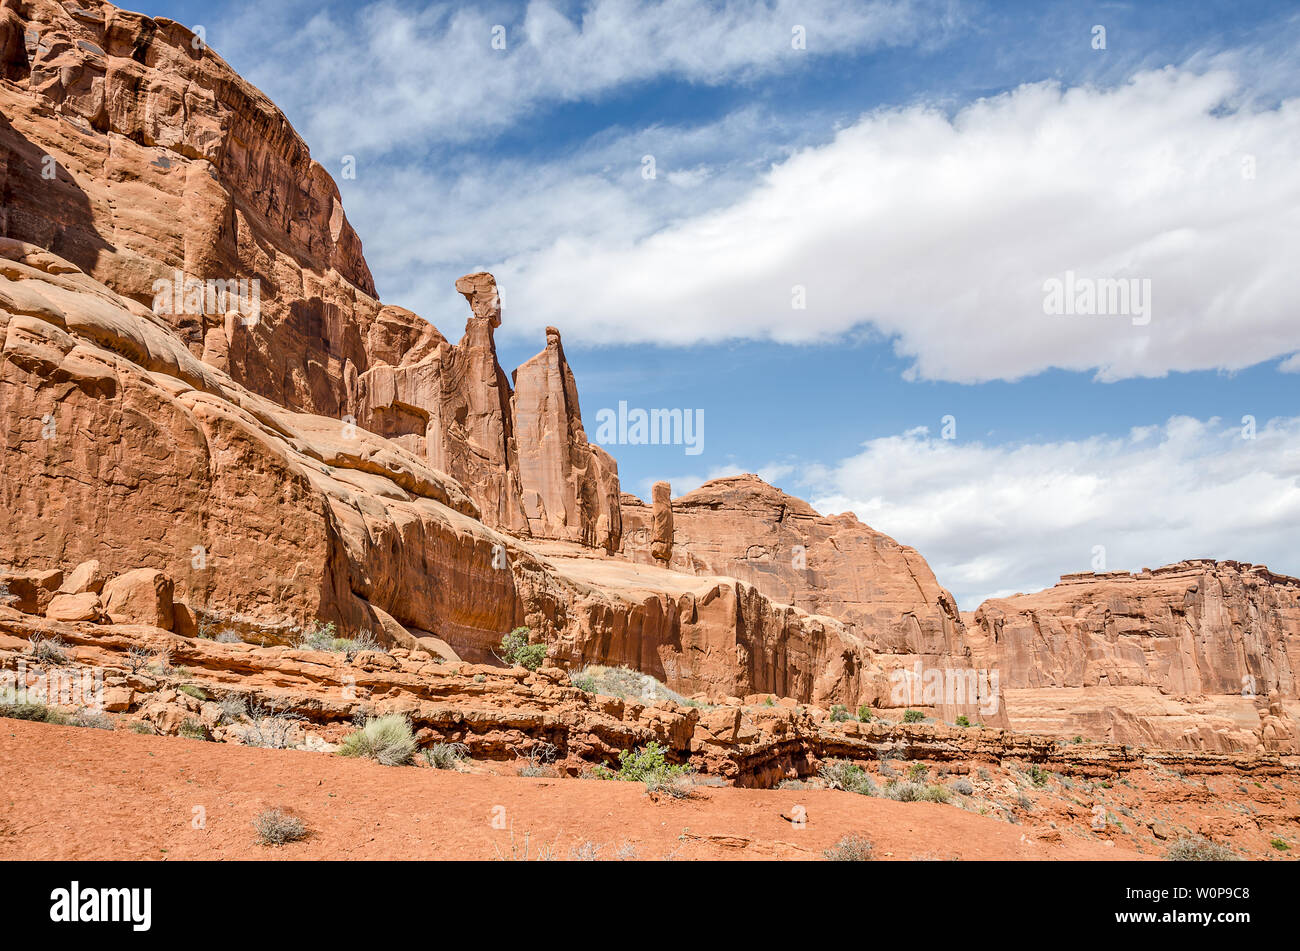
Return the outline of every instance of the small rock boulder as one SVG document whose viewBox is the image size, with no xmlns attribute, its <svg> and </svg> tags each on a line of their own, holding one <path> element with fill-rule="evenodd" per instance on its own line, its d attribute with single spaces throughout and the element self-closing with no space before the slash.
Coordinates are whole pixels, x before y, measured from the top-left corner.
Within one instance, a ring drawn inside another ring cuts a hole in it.
<svg viewBox="0 0 1300 951">
<path fill-rule="evenodd" d="M 104 585 L 102 598 L 105 614 L 113 624 L 145 624 L 171 631 L 174 623 L 173 595 L 174 589 L 172 580 L 159 569 L 143 568 L 129 571 L 112 579 Z"/>
<path fill-rule="evenodd" d="M 99 595 L 102 591 L 107 578 L 107 572 L 101 567 L 101 563 L 97 560 L 89 560 L 78 565 L 67 577 L 59 589 L 60 594 L 78 595 L 89 592 Z"/>
<path fill-rule="evenodd" d="M 46 609 L 45 617 L 50 620 L 67 622 L 98 621 L 102 616 L 102 606 L 99 596 L 93 592 L 74 593 L 62 593 L 54 595 Z"/>
<path fill-rule="evenodd" d="M 63 580 L 62 570 L 54 569 L 46 571 L 32 571 L 0 572 L 0 594 L 9 606 L 24 614 L 39 615 L 43 614 L 53 596 L 58 590 Z"/>
</svg>

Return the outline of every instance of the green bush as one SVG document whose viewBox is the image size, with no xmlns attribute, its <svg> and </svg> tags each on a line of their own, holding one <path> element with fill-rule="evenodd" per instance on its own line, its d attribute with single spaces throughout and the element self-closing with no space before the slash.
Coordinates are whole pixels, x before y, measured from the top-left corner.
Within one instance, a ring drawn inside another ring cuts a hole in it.
<svg viewBox="0 0 1300 951">
<path fill-rule="evenodd" d="M 869 706 L 865 703 L 860 705 L 857 711 L 857 716 L 860 721 L 865 723 L 871 721 L 873 715 Z"/>
<path fill-rule="evenodd" d="M 830 714 L 830 720 L 833 722 L 841 722 L 853 720 L 854 718 L 845 705 L 840 704 L 836 704 L 831 707 Z"/>
<path fill-rule="evenodd" d="M 511 632 L 503 636 L 499 649 L 499 659 L 512 666 L 521 666 L 531 671 L 538 669 L 546 657 L 547 647 L 545 643 L 529 644 L 530 629 L 526 627 L 517 627 Z"/>
<path fill-rule="evenodd" d="M 686 798 L 693 794 L 694 770 L 689 764 L 677 765 L 668 763 L 666 759 L 667 750 L 655 741 L 650 741 L 642 750 L 624 750 L 619 753 L 619 768 L 615 772 L 599 766 L 592 771 L 594 778 L 633 782 L 642 782 L 648 792 L 665 792 L 677 798 Z"/>
<path fill-rule="evenodd" d="M 925 715 L 921 711 L 909 709 L 903 713 L 903 723 L 917 723 L 921 722 L 925 719 Z"/>
<path fill-rule="evenodd" d="M 866 770 L 851 761 L 840 759 L 829 759 L 822 763 L 819 770 L 819 775 L 828 788 L 846 791 L 868 796 L 876 796 L 877 788 Z"/>
<path fill-rule="evenodd" d="M 914 782 L 923 782 L 928 776 L 928 768 L 924 763 L 916 762 L 909 765 L 907 772 L 907 780 Z"/>
<path fill-rule="evenodd" d="M 1269 844 L 1276 850 L 1285 852 L 1290 850 L 1289 844 L 1284 840 L 1280 838 L 1273 838 Z"/>
<path fill-rule="evenodd" d="M 1027 779 L 1036 787 L 1042 788 L 1046 786 L 1049 778 L 1049 773 L 1036 764 L 1032 764 L 1025 773 Z"/>
<path fill-rule="evenodd" d="M 180 692 L 200 701 L 205 701 L 208 699 L 206 693 L 196 686 L 188 684 L 180 686 L 179 690 Z"/>
<path fill-rule="evenodd" d="M 369 758 L 389 767 L 408 764 L 415 753 L 416 745 L 410 722 L 402 716 L 395 713 L 380 717 L 368 719 L 363 727 L 347 736 L 343 741 L 338 752 L 341 756 Z"/>
<path fill-rule="evenodd" d="M 964 715 L 959 715 L 955 721 L 955 725 L 959 727 L 966 728 L 971 725 L 968 717 Z"/>
</svg>

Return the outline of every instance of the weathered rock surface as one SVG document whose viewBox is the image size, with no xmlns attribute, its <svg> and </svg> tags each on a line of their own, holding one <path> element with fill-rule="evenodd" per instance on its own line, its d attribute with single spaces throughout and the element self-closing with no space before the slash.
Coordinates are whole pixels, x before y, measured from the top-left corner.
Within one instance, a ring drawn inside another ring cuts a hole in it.
<svg viewBox="0 0 1300 951">
<path fill-rule="evenodd" d="M 100 593 L 108 577 L 97 559 L 92 559 L 77 566 L 67 577 L 59 588 L 59 592 L 65 594 Z"/>
<path fill-rule="evenodd" d="M 29 526 L 28 533 L 0 532 L 0 562 L 23 570 L 11 576 L 37 614 L 63 581 L 62 569 L 96 558 L 114 578 L 103 586 L 104 609 L 110 618 L 196 633 L 200 626 L 223 626 L 262 643 L 289 641 L 312 618 L 336 622 L 341 632 L 370 631 L 387 643 L 414 646 L 420 637 L 435 636 L 466 660 L 488 661 L 503 632 L 525 623 L 567 663 L 633 664 L 683 689 L 738 695 L 767 691 L 809 700 L 830 698 L 849 704 L 873 701 L 886 688 L 870 654 L 835 621 L 778 604 L 743 582 L 638 567 L 580 543 L 525 541 L 486 526 L 459 483 L 400 445 L 359 428 L 349 434 L 334 420 L 284 409 L 245 388 L 183 347 L 169 326 L 48 252 L 0 238 L 0 322 L 5 360 L 0 366 L 0 418 L 5 440 L 0 459 L 0 501 L 7 524 Z M 155 596 L 159 576 L 174 582 L 175 619 Z M 161 575 L 135 569 L 151 561 Z"/>
<path fill-rule="evenodd" d="M 50 620 L 67 622 L 84 621 L 98 621 L 103 613 L 99 596 L 92 592 L 72 594 L 61 593 L 54 596 L 46 609 L 45 616 Z"/>
<path fill-rule="evenodd" d="M 656 485 L 653 507 L 623 495 L 613 458 L 588 442 L 559 332 L 549 327 L 545 348 L 508 378 L 498 363 L 494 334 L 504 315 L 493 276 L 475 272 L 456 282 L 471 311 L 457 345 L 413 312 L 381 304 L 334 182 L 276 107 L 183 26 L 98 3 L 4 2 L 0 14 L 0 603 L 50 621 L 131 621 L 191 636 L 219 627 L 266 645 L 291 641 L 308 621 L 335 621 L 342 632 L 372 631 L 383 643 L 484 662 L 504 631 L 526 623 L 559 664 L 632 664 L 681 690 L 723 696 L 773 694 L 810 702 L 907 706 L 1054 733 L 1214 750 L 1289 750 L 1297 743 L 1298 583 L 1250 566 L 1193 562 L 1138 576 L 1073 577 L 1047 592 L 990 602 L 965 621 L 919 554 L 847 515 L 827 516 L 751 476 L 717 480 L 674 501 Z M 1001 709 L 897 696 L 893 671 L 998 671 Z M 205 281 L 257 287 L 255 309 L 205 292 Z"/>
<path fill-rule="evenodd" d="M 1067 575 L 1054 587 L 1041 592 L 987 601 L 970 617 L 970 644 L 977 664 L 998 666 L 1006 690 L 1011 725 L 1039 731 L 1107 738 L 1120 742 L 1186 745 L 1210 749 L 1289 748 L 1300 709 L 1296 675 L 1300 665 L 1300 580 L 1274 574 L 1262 566 L 1196 559 L 1133 575 L 1125 572 Z"/>
<path fill-rule="evenodd" d="M 582 423 L 576 382 L 564 354 L 559 330 L 548 326 L 546 349 L 515 370 L 512 409 L 520 482 L 523 488 L 523 506 L 531 536 L 571 541 L 617 551 L 622 536 L 617 464 L 602 448 L 589 444 Z"/>
<path fill-rule="evenodd" d="M 113 624 L 144 624 L 171 631 L 174 623 L 173 597 L 174 587 L 170 578 L 159 569 L 141 568 L 126 572 L 105 583 L 103 591 L 104 613 Z"/>
<path fill-rule="evenodd" d="M 673 570 L 740 578 L 775 601 L 840 620 L 853 639 L 869 647 L 875 662 L 887 671 L 914 670 L 917 662 L 925 672 L 971 669 L 963 622 L 952 596 L 941 587 L 925 560 L 916 551 L 861 523 L 853 515 L 822 516 L 806 503 L 749 474 L 714 480 L 673 501 L 666 483 L 657 484 L 652 508 L 631 496 L 623 495 L 624 554 L 635 561 L 649 564 L 665 557 Z M 973 702 L 927 702 L 920 692 L 895 694 L 894 686 L 906 683 L 898 676 L 871 691 L 881 706 L 931 706 L 950 718 L 962 713 L 991 725 L 1001 723 L 999 710 Z"/>
<path fill-rule="evenodd" d="M 617 547 L 617 470 L 608 456 L 586 443 L 576 411 L 528 467 L 540 483 L 523 485 L 517 463 L 509 381 L 497 362 L 492 331 L 501 321 L 500 298 L 490 274 L 468 275 L 457 283 L 473 310 L 462 342 L 454 348 L 428 323 L 408 310 L 380 305 L 356 235 L 345 216 L 334 181 L 275 106 L 182 25 L 97 4 L 75 7 L 47 0 L 32 0 L 6 12 L 6 75 L 12 82 L 0 88 L 0 234 L 52 251 L 117 294 L 154 309 L 181 346 L 246 389 L 282 407 L 333 418 L 344 433 L 360 427 L 394 439 L 461 483 L 490 527 L 527 534 L 522 500 L 555 493 L 551 470 L 565 469 L 573 484 L 537 527 L 563 539 L 587 531 L 602 544 Z M 209 282 L 257 282 L 257 307 L 237 307 L 205 292 Z M 544 433 L 540 420 L 526 419 L 531 432 Z"/>
</svg>

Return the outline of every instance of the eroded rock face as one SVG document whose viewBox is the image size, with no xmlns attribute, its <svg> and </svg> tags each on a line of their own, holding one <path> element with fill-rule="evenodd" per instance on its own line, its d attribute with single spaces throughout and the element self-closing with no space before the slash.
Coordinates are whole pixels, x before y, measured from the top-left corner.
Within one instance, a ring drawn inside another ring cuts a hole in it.
<svg viewBox="0 0 1300 951">
<path fill-rule="evenodd" d="M 5 577 L 32 613 L 42 614 L 69 569 L 96 558 L 110 579 L 103 587 L 104 610 L 111 619 L 195 632 L 216 623 L 263 643 L 284 643 L 312 619 L 335 622 L 343 632 L 370 631 L 386 643 L 414 647 L 434 637 L 468 661 L 487 661 L 505 631 L 527 623 L 563 663 L 633 664 L 679 688 L 740 695 L 761 691 L 854 703 L 880 689 L 869 654 L 845 639 L 839 622 L 778 604 L 741 582 L 661 570 L 645 579 L 639 567 L 577 542 L 529 540 L 492 529 L 459 483 L 395 441 L 276 405 L 198 358 L 145 306 L 116 294 L 59 257 L 28 245 L 0 238 L 0 432 L 0 507 L 4 524 L 27 530 L 0 532 L 0 563 L 15 567 Z M 174 583 L 175 618 L 168 621 L 154 596 L 159 573 Z M 571 546 L 558 555 L 543 545 Z"/>
<path fill-rule="evenodd" d="M 1121 572 L 1069 575 L 1047 591 L 987 601 L 971 616 L 970 643 L 977 662 L 1001 668 L 1012 724 L 1040 730 L 1105 737 L 1125 742 L 1235 749 L 1257 742 L 1274 749 L 1286 746 L 1291 728 L 1285 721 L 1300 714 L 1297 673 L 1300 668 L 1300 582 L 1256 566 L 1199 559 L 1136 574 Z"/>
<path fill-rule="evenodd" d="M 650 555 L 660 562 L 671 562 L 674 533 L 671 487 L 669 483 L 661 481 L 655 483 L 652 488 L 652 523 L 650 533 Z"/>
<path fill-rule="evenodd" d="M 869 692 L 881 706 L 929 706 L 949 717 L 965 714 L 974 722 L 1001 723 L 1000 705 L 994 702 L 980 704 L 954 691 L 928 699 L 915 679 L 916 667 L 956 679 L 956 671 L 970 671 L 964 626 L 952 596 L 942 588 L 922 556 L 858 521 L 853 515 L 822 516 L 806 503 L 769 485 L 754 474 L 716 479 L 672 501 L 666 483 L 656 484 L 653 508 L 630 496 L 623 496 L 624 555 L 645 564 L 665 557 L 672 570 L 740 578 L 773 600 L 840 620 L 855 644 L 868 646 L 876 663 L 886 671 L 883 683 Z M 914 687 L 908 694 L 906 680 L 890 671 L 911 671 Z M 829 663 L 839 648 L 832 645 L 826 659 Z"/>
<path fill-rule="evenodd" d="M 588 442 L 582 423 L 576 382 L 564 354 L 559 330 L 548 326 L 546 348 L 514 372 L 515 389 L 511 407 L 523 506 L 531 536 L 571 541 L 616 551 L 622 538 L 617 465 L 605 450 Z"/>
</svg>

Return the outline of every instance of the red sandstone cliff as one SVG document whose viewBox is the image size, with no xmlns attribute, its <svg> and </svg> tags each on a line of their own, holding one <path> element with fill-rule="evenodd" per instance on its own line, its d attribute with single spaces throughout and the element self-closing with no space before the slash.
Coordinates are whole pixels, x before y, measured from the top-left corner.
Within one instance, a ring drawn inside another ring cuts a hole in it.
<svg viewBox="0 0 1300 951">
<path fill-rule="evenodd" d="M 919 554 L 847 516 L 826 516 L 750 476 L 716 481 L 674 501 L 658 491 L 655 509 L 620 494 L 616 463 L 588 439 L 558 330 L 510 379 L 498 364 L 493 333 L 503 317 L 492 276 L 474 273 L 457 282 L 471 309 L 458 344 L 412 312 L 381 304 L 335 185 L 276 107 L 177 23 L 120 11 L 108 4 L 5 0 L 0 7 L 0 237 L 0 564 L 9 580 L 40 590 L 34 610 L 49 610 L 47 580 L 92 558 L 111 576 L 142 567 L 161 569 L 174 585 L 174 627 L 185 634 L 214 616 L 253 639 L 279 640 L 313 617 L 377 631 L 390 642 L 432 636 L 471 659 L 484 659 L 503 631 L 525 623 L 549 643 L 556 663 L 629 663 L 689 693 L 781 695 L 827 703 L 895 705 L 889 672 L 912 666 L 998 670 L 1005 702 L 995 715 L 948 704 L 904 703 L 1052 732 L 1215 748 L 1287 748 L 1296 733 L 1297 585 L 1246 566 L 1189 564 L 1137 577 L 1079 578 L 1039 594 L 989 602 L 966 623 Z M 257 314 L 229 307 L 156 306 L 178 273 L 184 281 L 257 281 Z M 1255 678 L 1255 696 L 1241 697 L 1241 677 Z"/>
</svg>

